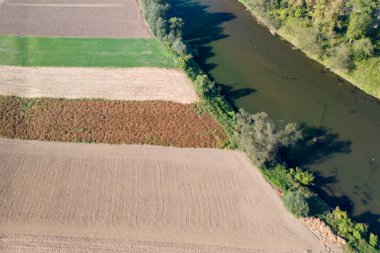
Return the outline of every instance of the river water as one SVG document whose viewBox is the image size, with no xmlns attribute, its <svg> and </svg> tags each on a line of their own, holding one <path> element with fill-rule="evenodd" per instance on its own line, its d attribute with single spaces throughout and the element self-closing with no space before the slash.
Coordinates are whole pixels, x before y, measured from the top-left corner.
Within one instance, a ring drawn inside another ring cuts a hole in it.
<svg viewBox="0 0 380 253">
<path fill-rule="evenodd" d="M 221 86 L 226 97 L 238 108 L 243 108 L 252 113 L 265 111 L 273 118 L 298 123 L 302 126 L 305 140 L 287 155 L 288 163 L 293 166 L 297 165 L 314 171 L 317 176 L 318 191 L 330 205 L 340 205 L 351 213 L 357 221 L 369 223 L 371 230 L 380 233 L 380 105 L 379 101 L 365 94 L 350 84 L 328 71 L 321 65 L 307 58 L 303 53 L 293 49 L 292 45 L 274 36 L 254 19 L 244 6 L 235 0 L 170 0 L 171 10 L 170 15 L 181 17 L 185 20 L 184 38 L 198 51 L 197 63 Z M 320 141 L 315 143 L 312 139 L 317 136 Z"/>
</svg>

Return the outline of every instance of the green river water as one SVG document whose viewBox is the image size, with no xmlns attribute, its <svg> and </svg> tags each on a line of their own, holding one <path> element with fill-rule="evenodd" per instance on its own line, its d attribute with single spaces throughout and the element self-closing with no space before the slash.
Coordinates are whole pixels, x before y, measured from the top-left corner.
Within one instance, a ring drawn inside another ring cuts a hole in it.
<svg viewBox="0 0 380 253">
<path fill-rule="evenodd" d="M 273 118 L 298 123 L 302 126 L 305 140 L 287 155 L 287 162 L 293 166 L 297 165 L 311 170 L 317 174 L 318 193 L 332 205 L 340 205 L 352 215 L 357 221 L 369 223 L 371 230 L 380 233 L 380 102 L 362 92 L 350 84 L 328 71 L 321 65 L 309 59 L 301 52 L 292 49 L 292 45 L 271 34 L 265 27 L 261 26 L 241 4 L 235 0 L 170 0 L 171 8 L 170 15 L 181 17 L 185 20 L 184 38 L 198 51 L 197 63 L 221 86 L 226 97 L 238 108 L 243 108 L 252 113 L 265 111 Z M 316 143 L 312 139 L 316 136 L 322 141 Z"/>
</svg>

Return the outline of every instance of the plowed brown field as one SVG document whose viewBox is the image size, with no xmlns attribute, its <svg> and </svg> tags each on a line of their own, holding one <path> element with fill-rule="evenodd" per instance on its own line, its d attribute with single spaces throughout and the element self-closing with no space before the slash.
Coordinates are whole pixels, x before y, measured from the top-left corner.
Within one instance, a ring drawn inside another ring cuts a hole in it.
<svg viewBox="0 0 380 253">
<path fill-rule="evenodd" d="M 213 149 L 185 149 L 151 146 L 61 143 L 0 139 L 0 216 L 0 252 L 134 252 L 153 253 L 216 252 L 220 253 L 251 252 L 301 252 L 320 252 L 321 248 L 318 239 L 284 208 L 280 199 L 246 157 L 240 152 Z"/>
<path fill-rule="evenodd" d="M 77 100 L 50 99 L 46 98 L 36 99 L 30 99 L 15 97 L 0 97 L 0 136 L 9 138 L 56 141 L 108 143 L 117 144 L 150 144 L 183 147 L 216 147 L 225 140 L 225 133 L 208 113 L 200 115 L 195 112 L 196 105 L 192 104 L 187 105 L 167 102 L 141 102 L 119 101 Z"/>
<path fill-rule="evenodd" d="M 27 36 L 51 36 L 76 37 L 151 37 L 146 27 L 138 5 L 137 0 L 37 0 L 0 0 L 0 34 Z"/>
</svg>

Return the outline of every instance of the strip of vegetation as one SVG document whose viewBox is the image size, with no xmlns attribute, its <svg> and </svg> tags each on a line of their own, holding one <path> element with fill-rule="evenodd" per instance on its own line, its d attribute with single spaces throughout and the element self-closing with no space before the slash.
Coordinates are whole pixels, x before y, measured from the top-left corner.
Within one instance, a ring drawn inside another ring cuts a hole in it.
<svg viewBox="0 0 380 253">
<path fill-rule="evenodd" d="M 173 54 L 177 56 L 178 61 L 181 68 L 193 83 L 200 100 L 198 107 L 202 111 L 206 110 L 210 111 L 215 118 L 220 124 L 228 136 L 227 142 L 223 144 L 227 147 L 234 148 L 236 145 L 233 138 L 233 130 L 236 119 L 236 114 L 233 107 L 231 105 L 224 97 L 214 82 L 209 79 L 208 77 L 193 59 L 191 47 L 185 43 L 182 37 L 182 34 L 184 22 L 181 18 L 174 17 L 168 18 L 167 13 L 169 8 L 168 4 L 161 0 L 140 0 L 143 14 L 152 33 L 156 36 L 171 50 Z"/>
<path fill-rule="evenodd" d="M 0 36 L 0 65 L 21 66 L 39 66 L 72 67 L 159 67 L 168 68 L 179 67 L 176 59 L 158 39 L 154 38 L 134 39 L 136 38 L 121 39 L 95 38 L 66 38 L 34 37 Z"/>
<path fill-rule="evenodd" d="M 200 115 L 195 112 L 197 105 L 186 105 L 177 103 L 153 101 L 112 101 L 96 99 L 82 100 L 76 100 L 45 98 L 27 98 L 0 96 L 0 137 L 22 139 L 54 141 L 123 144 L 146 144 L 182 147 L 215 148 L 223 144 L 226 137 L 223 131 L 208 112 Z"/>
<path fill-rule="evenodd" d="M 276 31 L 281 36 L 302 50 L 310 57 L 320 62 L 361 89 L 375 97 L 380 98 L 380 0 L 336 0 L 316 1 L 302 0 L 296 1 L 278 0 L 274 1 L 260 0 L 240 0 L 259 20 L 269 27 L 272 32 Z"/>
<path fill-rule="evenodd" d="M 169 7 L 163 0 L 140 0 L 144 15 L 153 34 L 162 40 L 164 44 L 168 46 L 179 59 L 180 65 L 192 81 L 205 109 L 209 110 L 223 127 L 229 136 L 229 148 L 237 147 L 244 151 L 249 157 L 260 169 L 266 179 L 284 194 L 284 204 L 296 217 L 309 216 L 319 217 L 324 221 L 340 236 L 347 240 L 347 250 L 354 252 L 376 252 L 379 248 L 377 236 L 368 232 L 368 227 L 363 224 L 353 222 L 346 213 L 338 208 L 332 209 L 315 193 L 310 188 L 314 182 L 314 177 L 311 173 L 298 168 L 288 168 L 281 158 L 282 150 L 293 145 L 303 137 L 297 125 L 293 123 L 287 124 L 281 121 L 272 121 L 265 112 L 254 115 L 250 115 L 243 111 L 236 112 L 231 105 L 221 94 L 218 88 L 206 75 L 192 58 L 191 49 L 182 39 L 182 32 L 183 22 L 181 18 L 167 17 L 167 11 Z"/>
</svg>

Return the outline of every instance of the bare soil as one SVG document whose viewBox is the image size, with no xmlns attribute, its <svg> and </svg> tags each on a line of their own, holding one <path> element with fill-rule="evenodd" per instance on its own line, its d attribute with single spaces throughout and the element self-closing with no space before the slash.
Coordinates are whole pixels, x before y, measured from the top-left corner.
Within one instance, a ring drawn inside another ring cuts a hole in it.
<svg viewBox="0 0 380 253">
<path fill-rule="evenodd" d="M 196 102 L 197 98 L 192 85 L 183 72 L 174 69 L 152 68 L 128 68 L 124 69 L 114 68 L 64 68 L 42 67 L 35 68 L 31 67 L 22 67 L 0 66 L 0 94 L 9 96 L 11 95 L 31 98 L 36 97 L 75 98 L 102 98 L 112 100 L 155 100 L 170 101 L 188 104 Z"/>
<path fill-rule="evenodd" d="M 102 100 L 70 100 L 45 98 L 37 99 L 31 99 L 15 97 L 0 97 L 0 136 L 8 138 L 57 141 L 109 143 L 116 144 L 145 144 L 164 145 L 182 147 L 218 147 L 225 139 L 225 133 L 208 113 L 200 115 L 196 113 L 196 105 L 192 104 L 186 105 L 177 103 L 163 102 L 110 101 Z"/>
<path fill-rule="evenodd" d="M 240 152 L 211 149 L 185 149 L 150 146 L 61 143 L 0 139 L 0 227 L 0 246 L 3 252 L 275 252 L 321 252 L 322 246 L 316 237 L 284 208 L 280 199 L 246 157 Z"/>
<path fill-rule="evenodd" d="M 15 0 L 0 1 L 0 34 L 26 36 L 49 36 L 72 37 L 140 37 L 138 38 L 151 37 L 145 24 L 136 0 L 61 0 L 57 1 L 53 0 L 37 0 L 33 1 Z"/>
<path fill-rule="evenodd" d="M 346 244 L 346 241 L 342 238 L 335 234 L 334 233 L 332 229 L 324 222 L 321 219 L 312 217 L 304 217 L 306 218 L 301 218 L 299 219 L 305 226 L 309 228 L 309 230 L 315 234 L 320 241 L 324 244 L 328 252 L 333 253 L 339 253 L 343 252 L 343 250 Z"/>
</svg>

